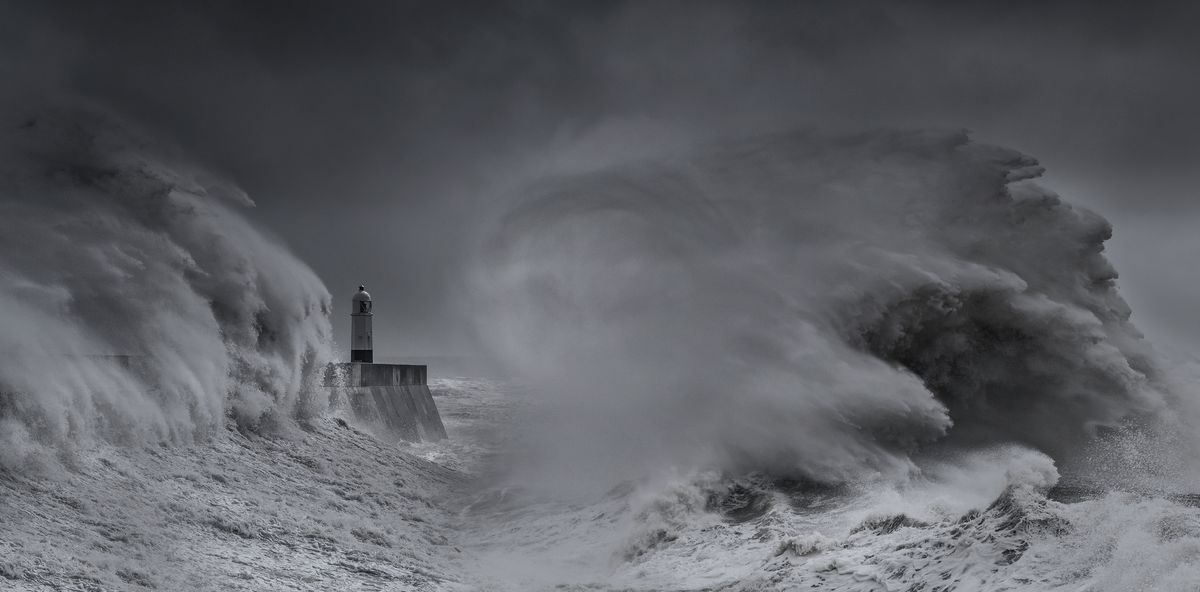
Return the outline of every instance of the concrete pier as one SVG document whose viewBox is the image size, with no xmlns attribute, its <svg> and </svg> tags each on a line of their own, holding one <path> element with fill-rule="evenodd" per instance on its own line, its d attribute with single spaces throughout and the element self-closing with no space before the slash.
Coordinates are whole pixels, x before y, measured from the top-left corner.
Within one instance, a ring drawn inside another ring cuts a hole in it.
<svg viewBox="0 0 1200 592">
<path fill-rule="evenodd" d="M 445 429 L 427 384 L 427 367 L 422 365 L 377 364 L 352 362 L 332 364 L 326 369 L 325 386 L 334 389 L 334 396 L 345 395 L 358 420 L 386 433 L 411 441 L 435 441 L 446 437 Z"/>
</svg>

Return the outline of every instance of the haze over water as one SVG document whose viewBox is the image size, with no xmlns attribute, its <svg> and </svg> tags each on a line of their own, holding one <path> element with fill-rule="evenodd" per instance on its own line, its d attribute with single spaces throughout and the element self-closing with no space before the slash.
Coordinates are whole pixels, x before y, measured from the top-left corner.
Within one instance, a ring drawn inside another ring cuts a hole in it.
<svg viewBox="0 0 1200 592">
<path fill-rule="evenodd" d="M 1150 105 L 1177 124 L 1170 133 L 1136 106 L 1177 78 L 1171 50 L 1189 47 L 1164 15 L 1095 10 L 1079 25 L 1086 34 L 1043 35 L 1073 12 L 1047 8 L 1042 21 L 1014 24 L 1028 9 L 980 5 L 978 13 L 864 5 L 599 5 L 588 10 L 529 4 L 445 8 L 294 7 L 280 23 L 234 4 L 165 9 L 115 3 L 112 13 L 51 2 L 43 7 L 8 5 L 0 70 L 19 82 L 0 97 L 0 589 L 323 590 L 1195 590 L 1200 577 L 1200 413 L 1189 307 L 1171 303 L 1194 290 L 1180 256 L 1194 246 L 1188 174 L 1174 163 L 1192 152 L 1190 112 L 1163 98 Z M 375 298 L 376 360 L 459 360 L 457 368 L 431 361 L 432 389 L 451 438 L 437 443 L 404 443 L 366 424 L 321 380 L 327 364 L 346 358 L 347 303 L 360 282 Z M 998 66 L 1015 62 L 1054 84 L 1022 86 Z M 1070 99 L 1079 106 L 1050 134 L 1044 109 Z M 1124 98 L 1089 92 L 1116 75 L 1137 91 Z M 1154 216 L 1109 192 L 1136 185 Z M 167 58 L 145 52 L 152 42 L 196 52 Z M 947 55 L 974 56 L 966 76 Z M 1195 92 L 1180 81 L 1171 97 Z"/>
</svg>

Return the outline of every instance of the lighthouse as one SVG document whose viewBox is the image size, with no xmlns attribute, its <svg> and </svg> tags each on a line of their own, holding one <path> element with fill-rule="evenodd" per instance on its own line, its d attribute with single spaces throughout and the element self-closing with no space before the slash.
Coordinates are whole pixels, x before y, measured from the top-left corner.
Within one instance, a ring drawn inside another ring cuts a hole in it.
<svg viewBox="0 0 1200 592">
<path fill-rule="evenodd" d="M 351 359 L 349 363 L 331 363 L 326 368 L 323 385 L 331 390 L 331 400 L 347 400 L 356 422 L 377 434 L 388 438 L 397 436 L 408 441 L 428 441 L 446 438 L 446 432 L 428 384 L 428 369 L 426 365 L 373 363 L 372 298 L 361 284 L 351 300 Z"/>
<path fill-rule="evenodd" d="M 352 319 L 351 336 L 351 362 L 368 363 L 373 363 L 372 318 L 372 302 L 371 297 L 363 285 L 359 285 L 357 293 L 353 296 L 351 314 Z"/>
</svg>

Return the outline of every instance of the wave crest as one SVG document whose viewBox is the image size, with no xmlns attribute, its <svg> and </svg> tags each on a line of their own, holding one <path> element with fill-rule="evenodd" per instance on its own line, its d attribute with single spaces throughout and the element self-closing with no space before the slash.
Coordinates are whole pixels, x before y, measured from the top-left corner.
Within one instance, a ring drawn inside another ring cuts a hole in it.
<svg viewBox="0 0 1200 592">
<path fill-rule="evenodd" d="M 1035 160 L 1013 151 L 971 142 L 963 132 L 882 132 L 845 137 L 798 133 L 761 137 L 674 156 L 542 179 L 520 194 L 476 273 L 476 318 L 494 353 L 553 394 L 560 416 L 531 455 L 575 477 L 591 472 L 678 464 L 793 473 L 824 481 L 907 473 L 912 452 L 936 440 L 985 445 L 1025 442 L 1061 458 L 1102 427 L 1153 415 L 1167 405 L 1151 353 L 1132 324 L 1102 250 L 1111 230 L 1107 222 L 1029 181 L 1042 172 Z"/>
<path fill-rule="evenodd" d="M 114 441 L 189 441 L 220 425 L 230 410 L 242 428 L 255 429 L 309 413 L 317 407 L 316 369 L 331 358 L 330 295 L 310 269 L 236 213 L 234 207 L 253 204 L 242 192 L 174 159 L 114 117 L 93 109 L 63 107 L 44 109 L 3 133 L 0 185 L 0 308 L 5 328 L 0 337 L 0 434 L 19 450 L 44 445 L 77 446 L 94 436 Z M 24 462 L 21 454 L 9 452 L 6 464 Z"/>
</svg>

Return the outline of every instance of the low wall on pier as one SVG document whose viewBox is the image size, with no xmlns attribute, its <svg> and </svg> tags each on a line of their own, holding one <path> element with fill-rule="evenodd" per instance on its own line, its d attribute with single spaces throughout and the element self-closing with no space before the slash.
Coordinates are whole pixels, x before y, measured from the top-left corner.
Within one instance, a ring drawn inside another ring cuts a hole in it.
<svg viewBox="0 0 1200 592">
<path fill-rule="evenodd" d="M 423 365 L 352 363 L 338 363 L 329 365 L 326 372 L 325 386 L 334 390 L 334 396 L 345 396 L 357 419 L 389 434 L 411 441 L 427 441 L 438 440 L 446 437 L 445 429 L 427 384 L 427 367 Z"/>
</svg>

